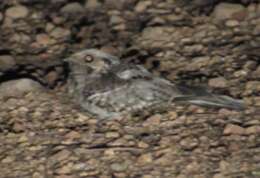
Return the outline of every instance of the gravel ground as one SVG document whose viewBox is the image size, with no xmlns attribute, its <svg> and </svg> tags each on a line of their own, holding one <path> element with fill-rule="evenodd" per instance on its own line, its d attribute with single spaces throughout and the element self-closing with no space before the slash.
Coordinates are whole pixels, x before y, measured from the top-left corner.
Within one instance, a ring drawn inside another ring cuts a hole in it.
<svg viewBox="0 0 260 178">
<path fill-rule="evenodd" d="M 93 0 L 80 1 L 56 0 L 45 1 L 41 0 L 4 0 L 0 5 L 0 83 L 0 177 L 7 178 L 53 178 L 99 177 L 104 178 L 160 178 L 256 178 L 260 177 L 260 54 L 260 5 L 258 1 L 243 0 L 239 1 L 205 1 L 195 0 L 189 1 L 135 0 L 123 1 L 107 0 L 103 1 Z M 89 117 L 65 95 L 67 70 L 61 60 L 70 54 L 83 48 L 100 48 L 130 61 L 143 64 L 157 75 L 161 75 L 175 82 L 196 85 L 204 85 L 214 92 L 226 94 L 236 98 L 242 98 L 248 106 L 245 111 L 235 111 L 224 109 L 212 109 L 193 106 L 174 105 L 166 111 L 149 113 L 142 117 L 134 116 L 100 122 L 97 118 Z"/>
</svg>

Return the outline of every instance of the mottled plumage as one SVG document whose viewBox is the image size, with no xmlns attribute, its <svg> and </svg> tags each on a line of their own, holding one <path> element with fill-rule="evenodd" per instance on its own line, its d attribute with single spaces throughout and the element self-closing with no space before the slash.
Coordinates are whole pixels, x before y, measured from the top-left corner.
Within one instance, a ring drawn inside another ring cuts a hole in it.
<svg viewBox="0 0 260 178">
<path fill-rule="evenodd" d="M 68 62 L 70 72 L 68 82 L 68 92 L 81 107 L 84 110 L 91 114 L 96 116 L 101 119 L 119 117 L 127 113 L 129 114 L 138 112 L 147 109 L 159 107 L 167 107 L 173 102 L 188 103 L 206 106 L 224 107 L 234 109 L 244 109 L 243 103 L 239 100 L 236 100 L 228 96 L 211 94 L 204 90 L 199 88 L 192 88 L 176 85 L 168 80 L 155 76 L 144 68 L 143 66 L 122 62 L 116 57 L 95 49 L 88 49 L 77 53 L 64 60 Z"/>
</svg>

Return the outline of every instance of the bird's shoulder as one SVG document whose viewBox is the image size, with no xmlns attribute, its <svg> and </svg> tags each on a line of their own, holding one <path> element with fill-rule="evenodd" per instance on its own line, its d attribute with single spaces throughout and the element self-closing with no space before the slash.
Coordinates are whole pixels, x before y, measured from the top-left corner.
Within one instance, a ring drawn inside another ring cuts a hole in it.
<svg viewBox="0 0 260 178">
<path fill-rule="evenodd" d="M 149 80 L 153 78 L 153 75 L 145 68 L 143 66 L 130 63 L 121 63 L 121 64 L 114 66 L 111 69 L 111 73 L 115 74 L 116 77 L 121 80 L 127 81 L 131 81 L 135 80 L 144 79 Z"/>
<path fill-rule="evenodd" d="M 88 79 L 88 83 L 85 87 L 84 90 L 84 94 L 85 96 L 89 96 L 98 93 L 104 93 L 111 92 L 115 90 L 116 91 L 121 88 L 125 88 L 129 87 L 134 84 L 138 80 L 144 80 L 148 82 L 151 82 L 148 80 L 152 80 L 153 77 L 151 73 L 142 66 L 139 65 L 129 64 L 120 63 L 119 65 L 116 65 L 106 72 L 96 77 L 97 78 Z"/>
</svg>

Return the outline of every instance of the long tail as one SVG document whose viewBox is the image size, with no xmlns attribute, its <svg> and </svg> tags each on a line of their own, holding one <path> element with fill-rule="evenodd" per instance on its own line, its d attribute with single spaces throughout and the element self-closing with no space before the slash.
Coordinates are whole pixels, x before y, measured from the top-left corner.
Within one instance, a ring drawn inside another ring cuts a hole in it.
<svg viewBox="0 0 260 178">
<path fill-rule="evenodd" d="M 246 107 L 242 100 L 232 98 L 228 96 L 224 95 L 218 95 L 212 94 L 203 89 L 199 88 L 192 88 L 181 87 L 182 91 L 184 91 L 183 94 L 183 96 L 179 96 L 173 99 L 173 102 L 182 103 L 188 103 L 202 106 L 211 107 L 220 107 L 238 110 L 244 110 Z"/>
</svg>

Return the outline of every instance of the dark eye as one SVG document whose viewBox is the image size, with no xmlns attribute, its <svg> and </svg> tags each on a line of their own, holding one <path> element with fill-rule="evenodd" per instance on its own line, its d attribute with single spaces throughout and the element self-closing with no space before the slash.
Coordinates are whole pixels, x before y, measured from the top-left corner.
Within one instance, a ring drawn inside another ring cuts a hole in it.
<svg viewBox="0 0 260 178">
<path fill-rule="evenodd" d="M 89 55 L 86 55 L 84 58 L 85 62 L 89 62 L 88 63 L 93 61 L 94 60 L 93 56 Z"/>
</svg>

